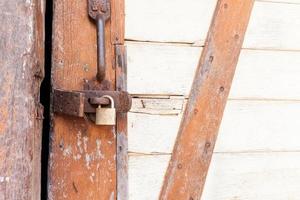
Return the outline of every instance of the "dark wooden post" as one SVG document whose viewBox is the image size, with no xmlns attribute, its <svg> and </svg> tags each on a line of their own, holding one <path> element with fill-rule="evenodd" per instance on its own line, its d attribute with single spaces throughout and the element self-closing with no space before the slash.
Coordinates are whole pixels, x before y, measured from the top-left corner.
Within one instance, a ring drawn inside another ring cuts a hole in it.
<svg viewBox="0 0 300 200">
<path fill-rule="evenodd" d="M 193 200 L 200 199 L 206 178 L 219 128 L 239 56 L 249 19 L 253 5 L 253 0 L 219 0 L 214 15 L 208 34 L 203 52 L 198 65 L 188 102 L 181 124 L 169 166 L 165 178 L 164 184 L 161 192 L 160 199 L 165 200 L 182 199 Z"/>
<path fill-rule="evenodd" d="M 0 4 L 0 63 L 0 199 L 15 200 L 36 200 L 40 199 L 40 172 L 41 136 L 43 113 L 43 109 L 39 102 L 39 98 L 40 84 L 44 75 L 44 54 L 43 50 L 44 46 L 44 21 L 44 4 L 42 0 L 31 0 L 27 1 L 19 0 L 2 0 Z"/>
</svg>

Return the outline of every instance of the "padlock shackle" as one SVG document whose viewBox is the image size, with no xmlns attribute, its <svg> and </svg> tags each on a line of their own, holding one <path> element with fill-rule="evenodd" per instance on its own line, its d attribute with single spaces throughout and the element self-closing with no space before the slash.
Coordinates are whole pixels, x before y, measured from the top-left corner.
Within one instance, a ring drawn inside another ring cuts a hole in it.
<svg viewBox="0 0 300 200">
<path fill-rule="evenodd" d="M 111 108 L 115 108 L 114 100 L 111 96 L 107 95 L 105 95 L 100 98 L 105 98 L 109 99 L 111 104 Z"/>
</svg>

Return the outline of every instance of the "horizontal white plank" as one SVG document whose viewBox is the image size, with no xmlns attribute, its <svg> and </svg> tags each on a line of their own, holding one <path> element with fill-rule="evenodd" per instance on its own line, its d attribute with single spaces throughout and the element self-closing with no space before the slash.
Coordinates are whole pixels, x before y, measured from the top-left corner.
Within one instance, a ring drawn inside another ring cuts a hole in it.
<svg viewBox="0 0 300 200">
<path fill-rule="evenodd" d="M 169 160 L 169 156 L 129 156 L 129 200 L 155 200 L 159 199 L 158 197 L 165 173 Z"/>
<path fill-rule="evenodd" d="M 181 113 L 183 109 L 185 99 L 182 95 L 177 97 L 172 97 L 156 99 L 158 97 L 146 98 L 141 98 L 141 97 L 133 99 L 132 104 L 131 112 L 134 113 L 144 113 L 155 115 L 177 115 Z"/>
<path fill-rule="evenodd" d="M 172 45 L 160 44 L 127 42 L 128 52 L 128 89 L 131 94 L 171 94 L 188 95 L 194 74 L 201 52 L 201 48 L 182 45 Z M 230 98 L 288 99 L 300 99 L 300 86 L 299 82 L 300 72 L 300 52 L 290 51 L 276 51 L 254 50 L 243 50 L 240 57 L 230 96 Z"/>
<path fill-rule="evenodd" d="M 238 101 L 234 100 L 227 103 L 216 146 L 215 152 L 245 152 L 268 151 L 300 151 L 300 133 L 298 135 L 300 123 L 300 102 L 263 101 Z M 165 153 L 171 153 L 175 141 L 181 118 L 180 104 L 182 104 L 182 100 L 178 100 L 170 99 L 168 105 L 168 100 L 164 99 L 160 105 L 160 100 L 146 99 L 134 99 L 134 105 L 140 105 L 142 100 L 145 107 L 138 106 L 132 108 L 137 113 L 129 113 L 129 123 L 128 127 L 129 133 L 129 151 L 133 152 L 148 153 L 162 152 Z M 156 112 L 158 114 L 163 113 L 163 115 L 155 115 Z M 147 105 L 157 105 L 152 107 Z"/>
<path fill-rule="evenodd" d="M 300 36 L 299 32 L 300 28 L 300 4 L 273 3 L 265 2 L 256 2 L 250 20 L 249 25 L 243 46 L 249 48 L 274 49 L 279 49 L 300 50 Z"/>
<path fill-rule="evenodd" d="M 141 43 L 127 43 L 128 69 L 128 89 L 130 93 L 139 94 L 188 94 L 201 51 L 200 48 L 177 45 L 151 44 Z"/>
<path fill-rule="evenodd" d="M 169 42 L 176 42 L 193 43 L 203 46 L 216 3 L 216 0 L 187 0 L 183 2 L 180 0 L 151 0 L 126 0 L 126 38 L 130 40 Z M 250 21 L 244 44 L 248 48 L 287 49 L 300 50 L 300 4 L 274 3 L 262 1 L 256 1 L 254 7 Z"/>
<path fill-rule="evenodd" d="M 298 200 L 300 195 L 299 185 L 300 179 L 300 161 L 299 159 L 300 153 L 256 153 L 252 154 L 214 154 L 203 195 L 202 200 L 292 200 Z M 153 200 L 158 198 L 163 179 L 169 160 L 169 156 L 130 156 L 129 163 L 129 194 L 131 200 Z"/>
<path fill-rule="evenodd" d="M 281 3 L 296 4 L 300 4 L 300 0 L 255 0 L 258 1 L 264 2 L 277 3 Z"/>
<path fill-rule="evenodd" d="M 200 39 L 203 45 L 210 23 L 216 4 L 216 0 L 184 0 L 186 1 L 178 0 L 126 0 L 125 9 L 126 16 L 125 21 L 125 35 L 126 39 L 149 41 L 174 42 L 199 42 Z"/>
</svg>

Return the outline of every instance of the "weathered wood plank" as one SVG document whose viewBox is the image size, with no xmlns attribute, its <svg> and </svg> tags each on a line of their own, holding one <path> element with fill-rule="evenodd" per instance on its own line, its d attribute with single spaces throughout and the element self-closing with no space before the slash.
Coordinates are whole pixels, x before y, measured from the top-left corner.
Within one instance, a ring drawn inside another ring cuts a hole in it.
<svg viewBox="0 0 300 200">
<path fill-rule="evenodd" d="M 245 39 L 243 47 L 248 48 L 270 49 L 285 50 L 300 50 L 300 39 L 299 35 L 300 21 L 300 4 L 273 3 L 267 2 L 256 2 L 253 11 Z"/>
<path fill-rule="evenodd" d="M 43 109 L 39 102 L 40 84 L 44 76 L 44 11 L 44 1 L 40 0 L 33 0 L 25 1 L 17 0 L 13 1 L 5 0 L 0 2 L 0 61 L 0 199 L 36 200 L 40 199 L 41 163 L 41 135 L 42 129 Z"/>
<path fill-rule="evenodd" d="M 292 200 L 298 200 L 300 193 L 299 189 L 300 167 L 300 162 L 296 158 L 300 156 L 299 152 L 291 153 L 284 153 L 275 152 L 271 153 L 260 153 L 224 154 L 214 154 L 208 175 L 207 180 L 202 199 L 205 200 L 254 200 L 264 200 L 268 199 L 277 200 L 287 199 Z M 160 190 L 163 180 L 163 175 L 167 167 L 170 155 L 163 155 L 159 156 L 129 156 L 129 166 L 130 200 L 149 200 L 158 199 Z"/>
<path fill-rule="evenodd" d="M 127 42 L 128 50 L 128 92 L 135 94 L 181 94 L 187 95 L 190 89 L 190 88 L 201 50 L 199 47 L 191 47 L 183 45 L 169 45 L 161 44 L 135 43 Z"/>
<path fill-rule="evenodd" d="M 150 200 L 159 199 L 159 191 L 161 187 L 163 182 L 163 178 L 168 165 L 168 161 L 170 160 L 170 156 L 169 155 L 165 156 L 129 156 L 129 200 Z"/>
<path fill-rule="evenodd" d="M 127 0 L 126 9 L 126 39 L 144 41 L 175 42 L 191 43 L 197 45 L 203 46 L 216 0 L 188 0 L 183 3 L 179 0 L 166 0 L 162 1 L 156 0 L 152 1 L 142 0 Z M 300 39 L 299 35 L 300 23 L 300 4 L 277 3 L 282 1 L 280 0 L 275 3 L 264 1 L 256 1 L 254 7 L 249 26 L 245 39 L 244 48 L 256 48 L 300 50 Z M 290 2 L 300 2 L 295 0 Z"/>
<path fill-rule="evenodd" d="M 163 98 L 157 99 L 159 98 L 154 96 L 153 98 L 144 98 L 142 97 L 138 98 L 134 98 L 132 102 L 132 107 L 130 111 L 132 113 L 138 113 L 154 115 L 177 115 L 181 113 L 184 105 L 185 99 L 183 96 L 177 96 L 175 97 L 171 96 L 168 98 Z"/>
<path fill-rule="evenodd" d="M 116 78 L 116 90 L 121 91 L 127 91 L 127 58 L 126 47 L 124 46 L 125 24 L 125 0 L 114 0 L 112 6 L 112 42 L 115 46 L 116 58 L 115 56 Z M 117 170 L 116 174 L 117 178 L 116 183 L 117 184 L 116 191 L 116 199 L 121 200 L 128 200 L 128 153 L 127 155 L 128 147 L 127 119 L 127 113 L 117 113 L 116 139 L 116 149 L 117 153 L 116 157 L 117 163 L 116 170 Z"/>
<path fill-rule="evenodd" d="M 255 0 L 258 1 L 268 2 L 275 3 L 283 3 L 296 4 L 300 4 L 300 0 Z"/>
<path fill-rule="evenodd" d="M 117 200 L 128 200 L 128 142 L 127 117 L 127 113 L 117 113 L 117 151 Z M 123 45 L 116 45 L 116 84 L 117 90 L 122 91 L 127 91 L 127 80 L 126 47 Z"/>
<path fill-rule="evenodd" d="M 220 128 L 217 143 L 215 148 L 215 152 L 259 152 L 300 151 L 300 146 L 299 142 L 300 138 L 299 134 L 296 134 L 300 123 L 300 102 L 286 101 L 246 101 L 232 100 L 227 103 Z M 177 99 L 141 99 L 134 99 L 133 107 L 131 113 L 129 113 L 129 119 L 128 123 L 129 129 L 129 151 L 148 154 L 157 152 L 171 154 L 178 130 L 182 114 L 183 106 L 183 100 Z"/>
<path fill-rule="evenodd" d="M 126 14 L 125 26 L 126 26 L 125 38 L 130 40 L 149 41 L 172 42 L 185 42 L 192 43 L 196 42 L 203 44 L 206 36 L 217 0 L 204 0 L 200 1 L 196 0 L 187 0 L 183 2 L 179 0 L 166 0 L 162 1 L 158 0 L 146 1 L 148 0 L 126 0 L 125 12 Z"/>
<path fill-rule="evenodd" d="M 116 176 L 116 136 L 115 127 L 95 126 L 93 123 L 86 119 L 75 118 L 53 114 L 52 123 L 50 158 L 49 171 L 49 199 L 116 199 L 117 193 Z M 91 82 L 95 81 L 96 71 L 96 27 L 92 20 L 89 19 L 87 11 L 87 1 L 54 0 L 53 51 L 52 82 L 54 88 L 82 90 L 86 79 Z M 115 57 L 115 47 L 118 28 L 120 22 L 115 22 L 119 17 L 113 15 L 106 25 L 106 58 L 107 68 L 106 79 L 103 83 L 107 89 L 114 90 L 116 82 Z M 112 8 L 118 7 L 117 0 L 112 2 Z M 112 15 L 117 14 L 113 10 Z"/>
<path fill-rule="evenodd" d="M 166 174 L 164 184 L 161 191 L 160 199 L 164 200 L 171 199 L 200 199 L 202 193 L 207 173 L 221 121 L 237 63 L 253 5 L 253 0 L 219 0 L 211 24 L 206 41 L 195 75 L 188 103 L 181 123 L 169 166 Z"/>
<path fill-rule="evenodd" d="M 111 15 L 112 27 L 111 31 L 112 35 L 111 39 L 113 44 L 118 44 L 122 45 L 124 44 L 125 30 L 125 0 L 113 0 L 115 1 L 111 1 L 111 9 L 112 13 Z"/>
<path fill-rule="evenodd" d="M 190 89 L 199 54 L 202 48 L 183 45 L 131 42 L 127 42 L 128 50 L 128 63 L 129 67 L 128 74 L 128 88 L 131 93 L 136 94 L 142 94 L 183 95 L 187 96 Z M 280 51 L 258 50 L 250 50 L 244 49 L 241 53 L 229 98 L 240 99 L 296 99 L 300 100 L 300 84 L 298 84 L 300 71 L 300 52 L 296 51 Z"/>
</svg>

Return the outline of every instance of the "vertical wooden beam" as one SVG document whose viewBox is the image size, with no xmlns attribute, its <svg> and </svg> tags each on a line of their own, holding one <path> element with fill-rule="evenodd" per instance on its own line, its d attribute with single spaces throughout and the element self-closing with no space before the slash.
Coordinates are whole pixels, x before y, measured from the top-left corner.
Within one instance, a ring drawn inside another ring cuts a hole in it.
<svg viewBox="0 0 300 200">
<path fill-rule="evenodd" d="M 219 0 L 214 15 L 208 34 L 203 52 L 197 68 L 188 102 L 181 124 L 167 172 L 160 196 L 161 200 L 182 199 L 194 200 L 200 199 L 211 159 L 223 113 L 229 92 L 245 34 L 251 12 L 253 5 L 253 0 Z"/>
<path fill-rule="evenodd" d="M 20 0 L 3 0 L 0 4 L 0 63 L 0 199 L 36 200 L 40 199 L 41 143 L 42 122 L 43 116 L 43 109 L 39 102 L 40 84 L 44 76 L 44 4 L 43 0 L 30 0 L 26 1 Z"/>
<path fill-rule="evenodd" d="M 49 200 L 66 199 L 107 199 L 111 200 L 117 198 L 117 175 L 116 170 L 117 160 L 116 149 L 117 145 L 116 138 L 116 127 L 102 126 L 96 126 L 87 119 L 73 118 L 52 113 L 52 120 L 51 142 L 49 172 Z M 96 27 L 94 22 L 89 19 L 87 11 L 87 0 L 82 1 L 66 0 L 54 0 L 53 44 L 52 84 L 54 88 L 59 88 L 67 90 L 83 90 L 87 79 L 91 82 L 95 81 L 96 69 Z M 123 8 L 120 4 L 121 0 L 111 0 L 111 19 L 107 22 L 105 30 L 106 40 L 106 58 L 107 68 L 106 79 L 103 85 L 104 89 L 112 90 L 116 90 L 116 81 L 121 72 L 116 70 L 116 44 L 121 44 L 123 39 L 120 17 L 125 16 L 120 14 Z M 120 126 L 118 118 L 118 127 Z"/>
<path fill-rule="evenodd" d="M 127 117 L 127 113 L 118 113 L 117 118 L 117 200 L 128 200 L 128 152 Z M 127 80 L 126 57 L 126 48 L 122 45 L 116 45 L 116 52 L 118 56 L 116 58 L 116 63 L 117 81 L 116 85 L 118 90 L 123 91 L 127 90 Z"/>
<path fill-rule="evenodd" d="M 114 0 L 112 6 L 113 17 L 112 32 L 112 41 L 115 45 L 116 58 L 116 87 L 118 91 L 127 91 L 127 68 L 126 47 L 124 46 L 125 20 L 125 4 L 124 0 Z M 117 200 L 126 200 L 129 198 L 128 195 L 128 156 L 127 152 L 128 148 L 127 125 L 127 113 L 118 113 L 117 116 Z"/>
</svg>

